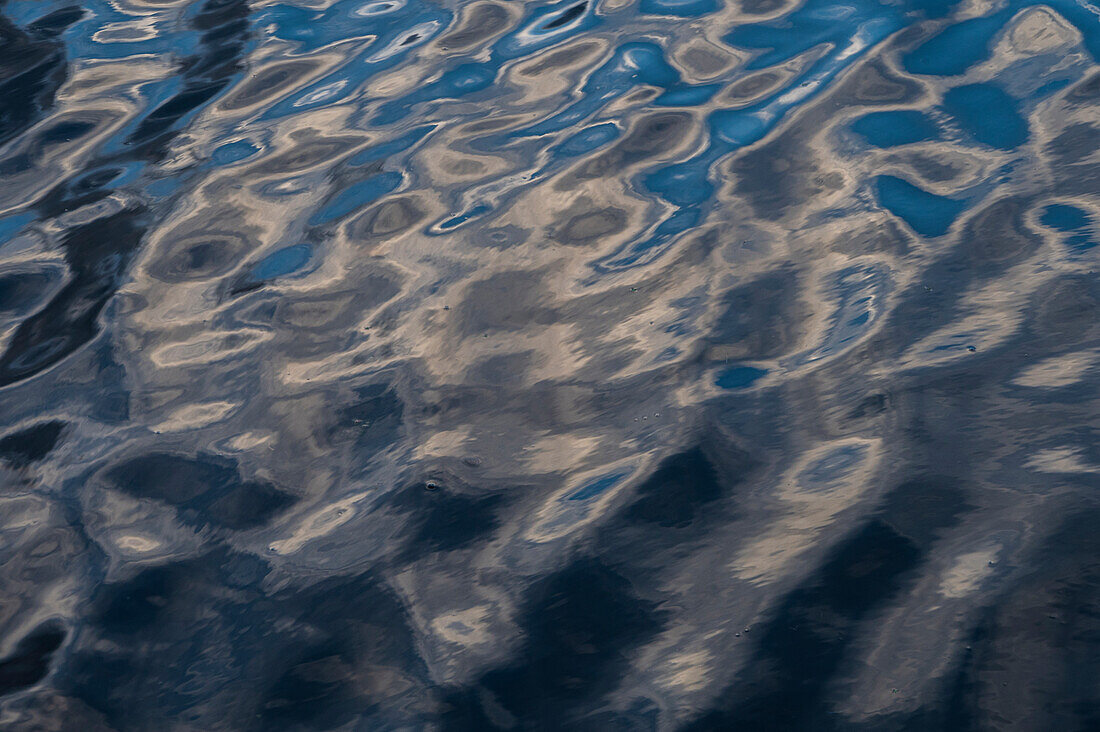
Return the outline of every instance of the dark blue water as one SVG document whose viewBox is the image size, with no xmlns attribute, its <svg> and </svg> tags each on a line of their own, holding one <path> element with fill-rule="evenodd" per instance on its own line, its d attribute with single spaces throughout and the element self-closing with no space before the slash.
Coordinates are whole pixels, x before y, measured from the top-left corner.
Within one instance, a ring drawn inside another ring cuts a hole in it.
<svg viewBox="0 0 1100 732">
<path fill-rule="evenodd" d="M 0 0 L 0 728 L 7 730 L 548 730 L 1083 731 L 1100 729 L 1100 48 L 1100 8 L 1090 0 L 848 0 L 372 0 Z"/>
</svg>

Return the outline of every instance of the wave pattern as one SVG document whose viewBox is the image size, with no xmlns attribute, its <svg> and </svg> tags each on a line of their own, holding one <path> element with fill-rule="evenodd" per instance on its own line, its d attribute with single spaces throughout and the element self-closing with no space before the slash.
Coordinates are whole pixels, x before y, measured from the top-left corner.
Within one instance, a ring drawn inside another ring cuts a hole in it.
<svg viewBox="0 0 1100 732">
<path fill-rule="evenodd" d="M 1100 461 L 1094 410 L 1100 387 L 1100 157 L 1100 8 L 1087 0 L 801 0 L 474 0 L 464 3 L 423 0 L 1 0 L 0 11 L 0 727 L 31 730 L 495 730 L 1085 730 L 1099 727 Z"/>
</svg>

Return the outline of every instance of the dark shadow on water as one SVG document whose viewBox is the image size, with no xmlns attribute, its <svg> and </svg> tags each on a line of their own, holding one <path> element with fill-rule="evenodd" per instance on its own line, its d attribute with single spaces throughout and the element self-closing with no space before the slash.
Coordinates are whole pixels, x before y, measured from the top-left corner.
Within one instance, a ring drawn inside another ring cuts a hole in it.
<svg viewBox="0 0 1100 732">
<path fill-rule="evenodd" d="M 66 231 L 61 242 L 73 279 L 42 309 L 22 323 L 0 360 L 0 387 L 29 378 L 58 363 L 92 339 L 98 331 L 97 318 L 118 287 L 145 234 L 146 212 L 139 205 Z M 125 152 L 106 159 L 92 158 L 95 169 L 115 162 L 135 160 L 159 161 L 178 132 L 177 123 L 209 101 L 226 86 L 241 66 L 248 30 L 249 5 L 245 0 L 206 0 L 192 20 L 193 27 L 201 32 L 200 53 L 182 63 L 183 91 L 149 113 L 131 135 Z M 60 47 L 52 42 L 34 41 L 0 18 L 0 65 L 0 74 L 5 66 L 11 69 L 7 89 L 0 83 L 0 119 L 0 145 L 32 124 L 33 110 L 51 102 L 56 89 L 64 79 L 66 67 Z M 48 192 L 35 206 L 44 219 L 100 201 L 111 194 L 111 175 L 99 180 L 74 175 Z M 71 11 L 46 20 L 40 33 L 47 37 L 60 29 L 62 21 L 77 19 Z M 76 129 L 64 132 L 66 139 L 79 134 Z"/>
<path fill-rule="evenodd" d="M 57 444 L 67 423 L 55 420 L 37 424 L 9 434 L 0 439 L 0 460 L 13 467 L 23 467 L 39 461 L 48 455 Z"/>
<path fill-rule="evenodd" d="M 922 562 L 938 532 L 954 524 L 968 508 L 959 489 L 944 481 L 923 479 L 905 483 L 889 494 L 877 518 L 873 519 L 840 544 L 822 566 L 804 584 L 786 597 L 761 629 L 756 652 L 746 668 L 713 709 L 682 729 L 691 731 L 745 729 L 804 730 L 843 729 L 829 707 L 829 692 L 849 648 L 865 622 L 899 595 Z"/>
<path fill-rule="evenodd" d="M 502 494 L 480 495 L 456 491 L 451 487 L 452 481 L 430 479 L 423 482 L 414 483 L 398 492 L 393 499 L 393 506 L 408 517 L 410 524 L 406 530 L 408 538 L 403 554 L 404 559 L 412 560 L 427 553 L 453 551 L 465 548 L 490 537 L 500 525 L 499 513 L 507 502 L 507 496 Z"/>
<path fill-rule="evenodd" d="M 621 514 L 627 523 L 635 525 L 653 524 L 666 528 L 685 528 L 698 521 L 708 506 L 724 496 L 728 489 L 740 482 L 753 465 L 749 457 L 735 448 L 729 448 L 723 468 L 727 479 L 721 480 L 716 466 L 706 455 L 702 449 L 697 447 L 669 458 L 662 462 L 652 476 L 638 487 L 635 498 Z"/>
<path fill-rule="evenodd" d="M 5 386 L 33 376 L 61 361 L 93 338 L 98 331 L 97 319 L 116 289 L 144 234 L 141 209 L 131 209 L 79 226 L 65 233 L 62 243 L 72 278 L 45 307 L 21 323 L 0 359 L 0 386 Z"/>
<path fill-rule="evenodd" d="M 82 16 L 83 12 L 74 6 L 48 14 L 23 30 L 0 14 L 0 145 L 7 143 L 36 123 L 54 104 L 56 93 L 68 76 L 67 63 L 63 45 L 54 37 Z"/>
<path fill-rule="evenodd" d="M 659 632 L 663 625 L 663 614 L 652 604 L 636 597 L 624 578 L 594 559 L 581 559 L 540 582 L 527 593 L 520 622 L 525 634 L 524 647 L 514 664 L 488 671 L 471 688 L 453 691 L 446 699 L 442 722 L 447 730 L 483 730 L 505 728 L 517 723 L 520 728 L 564 729 L 584 728 L 578 718 L 587 705 L 613 689 L 620 674 L 627 668 L 629 652 Z"/>
<path fill-rule="evenodd" d="M 51 658 L 65 640 L 66 634 L 64 630 L 53 624 L 45 624 L 35 629 L 18 643 L 14 653 L 0 661 L 0 696 L 16 692 L 32 686 L 40 681 L 49 673 Z"/>
<path fill-rule="evenodd" d="M 208 456 L 194 458 L 155 453 L 130 459 L 106 471 L 105 480 L 114 488 L 136 497 L 153 499 L 181 509 L 183 518 L 194 523 L 210 523 L 230 529 L 241 530 L 262 526 L 296 501 L 295 497 L 266 482 L 241 480 L 235 464 L 230 460 Z"/>
</svg>

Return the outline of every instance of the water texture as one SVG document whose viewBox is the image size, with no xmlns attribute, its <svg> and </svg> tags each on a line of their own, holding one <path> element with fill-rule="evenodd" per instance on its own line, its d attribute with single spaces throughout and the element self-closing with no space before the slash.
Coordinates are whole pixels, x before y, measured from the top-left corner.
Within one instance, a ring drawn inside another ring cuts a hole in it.
<svg viewBox="0 0 1100 732">
<path fill-rule="evenodd" d="M 1086 0 L 585 0 L 0 0 L 0 728 L 7 730 L 1037 730 L 1100 730 L 1100 249 L 1100 7 Z"/>
</svg>

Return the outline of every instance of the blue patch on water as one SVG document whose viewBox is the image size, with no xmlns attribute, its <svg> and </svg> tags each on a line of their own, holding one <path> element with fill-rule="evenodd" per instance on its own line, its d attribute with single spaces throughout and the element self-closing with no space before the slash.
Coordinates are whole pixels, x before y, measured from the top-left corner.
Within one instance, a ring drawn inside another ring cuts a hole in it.
<svg viewBox="0 0 1100 732">
<path fill-rule="evenodd" d="M 488 204 L 478 204 L 467 211 L 463 213 L 450 218 L 438 225 L 440 230 L 449 230 L 460 226 L 493 210 Z"/>
<path fill-rule="evenodd" d="M 17 234 L 24 229 L 26 225 L 38 218 L 36 214 L 27 212 L 29 213 L 16 214 L 7 216 L 0 218 L 0 245 L 7 242 Z"/>
<path fill-rule="evenodd" d="M 1006 11 L 987 17 L 967 20 L 951 25 L 903 57 L 902 62 L 904 69 L 912 74 L 950 76 L 964 74 L 972 67 L 989 56 L 991 41 L 1011 15 Z"/>
<path fill-rule="evenodd" d="M 698 17 L 715 11 L 718 6 L 716 0 L 641 0 L 640 9 L 643 14 L 672 16 L 677 17 Z"/>
<path fill-rule="evenodd" d="M 580 501 L 589 500 L 602 494 L 620 482 L 628 473 L 624 472 L 618 472 L 603 476 L 587 484 L 568 496 L 567 500 L 574 501 Z"/>
<path fill-rule="evenodd" d="M 654 106 L 677 107 L 685 107 L 696 106 L 707 103 L 722 88 L 722 84 L 699 85 L 695 86 L 684 84 L 679 84 L 669 89 L 657 97 L 653 102 Z"/>
<path fill-rule="evenodd" d="M 1065 243 L 1068 247 L 1079 252 L 1088 250 L 1097 246 L 1098 242 L 1095 238 L 1087 234 L 1076 234 L 1066 238 Z"/>
<path fill-rule="evenodd" d="M 312 256 L 312 246 L 303 243 L 281 249 L 269 255 L 260 261 L 248 274 L 248 279 L 252 281 L 266 281 L 291 274 L 303 268 L 310 260 Z"/>
<path fill-rule="evenodd" d="M 488 88 L 494 81 L 497 72 L 496 68 L 488 64 L 481 64 L 469 63 L 460 65 L 444 73 L 439 81 L 432 85 L 433 90 L 437 90 L 440 95 L 457 98 L 463 95 Z"/>
<path fill-rule="evenodd" d="M 1089 214 L 1078 207 L 1066 204 L 1052 204 L 1045 207 L 1039 219 L 1043 225 L 1072 235 L 1064 238 L 1064 245 L 1077 252 L 1087 251 L 1097 246 L 1098 242 L 1091 231 L 1093 222 Z"/>
<path fill-rule="evenodd" d="M 914 110 L 891 111 L 871 113 L 857 119 L 852 123 L 852 130 L 873 146 L 884 148 L 939 139 L 939 129 L 924 113 Z"/>
<path fill-rule="evenodd" d="M 745 70 L 756 70 L 780 64 L 824 43 L 848 37 L 850 29 L 858 19 L 856 5 L 848 5 L 811 1 L 801 8 L 777 21 L 771 20 L 754 24 L 739 24 L 723 39 L 730 45 L 762 51 L 745 66 Z"/>
<path fill-rule="evenodd" d="M 664 237 L 670 237 L 674 235 L 682 233 L 694 227 L 698 224 L 702 214 L 696 209 L 689 209 L 685 208 L 677 211 L 660 223 L 654 231 L 654 238 L 658 240 Z"/>
<path fill-rule="evenodd" d="M 215 149 L 211 157 L 212 162 L 218 165 L 227 165 L 241 161 L 259 152 L 260 148 L 256 146 L 247 140 L 241 140 L 229 143 Z"/>
<path fill-rule="evenodd" d="M 1032 93 L 1031 97 L 1038 99 L 1051 95 L 1065 88 L 1071 83 L 1071 79 L 1057 79 L 1048 82 L 1039 87 Z"/>
<path fill-rule="evenodd" d="M 151 183 L 145 187 L 145 192 L 149 195 L 155 198 L 160 198 L 172 195 L 181 189 L 183 185 L 183 176 L 176 176 L 169 178 L 162 178 Z"/>
<path fill-rule="evenodd" d="M 959 215 L 966 207 L 966 203 L 928 192 L 902 179 L 891 176 L 883 175 L 875 178 L 875 186 L 878 198 L 883 207 L 906 222 L 912 229 L 923 236 L 936 237 L 946 233 Z"/>
<path fill-rule="evenodd" d="M 700 203 L 710 198 L 715 188 L 706 178 L 707 167 L 685 163 L 667 166 L 656 171 L 645 178 L 645 184 L 648 189 L 661 195 L 670 202 L 684 206 Z"/>
<path fill-rule="evenodd" d="M 395 172 L 385 172 L 363 181 L 348 186 L 332 201 L 314 215 L 310 220 L 310 225 L 320 225 L 342 217 L 395 190 L 403 181 L 402 174 Z"/>
<path fill-rule="evenodd" d="M 1053 204 L 1046 207 L 1040 217 L 1040 222 L 1046 226 L 1066 232 L 1071 232 L 1083 228 L 1088 225 L 1090 220 L 1088 214 L 1078 207 L 1062 204 Z"/>
<path fill-rule="evenodd" d="M 115 3 L 87 0 L 82 3 L 68 3 L 84 7 L 85 12 L 83 18 L 71 26 L 63 35 L 71 58 L 85 58 L 116 59 L 139 56 L 144 54 L 155 55 L 169 54 L 183 56 L 196 52 L 200 34 L 183 32 L 171 34 L 166 33 L 144 34 L 136 38 L 124 34 L 116 40 L 109 31 L 111 24 L 133 22 L 133 16 L 125 12 Z M 31 0 L 27 5 L 33 9 L 31 18 L 38 20 L 43 14 L 43 6 L 49 5 L 41 0 Z M 10 3 L 4 6 L 4 14 L 9 17 L 16 6 Z"/>
<path fill-rule="evenodd" d="M 307 43 L 314 40 L 322 30 L 323 24 L 318 22 L 316 12 L 302 8 L 293 7 L 286 4 L 277 4 L 267 9 L 258 19 L 272 28 L 272 35 L 276 38 Z M 309 48 L 314 47 L 310 43 Z"/>
<path fill-rule="evenodd" d="M 912 2 L 907 2 L 906 7 L 910 10 L 929 18 L 939 18 L 947 15 L 954 8 L 959 4 L 960 0 L 915 0 Z"/>
<path fill-rule="evenodd" d="M 954 117 L 962 128 L 980 143 L 1003 150 L 1011 150 L 1026 142 L 1029 135 L 1027 123 L 1019 111 L 1017 101 L 999 87 L 989 82 L 955 87 L 944 94 L 943 108 Z"/>
<path fill-rule="evenodd" d="M 592 116 L 614 99 L 622 96 L 638 85 L 648 85 L 667 90 L 673 88 L 681 89 L 681 79 L 679 73 L 668 63 L 660 46 L 644 42 L 629 42 L 618 47 L 614 55 L 589 77 L 577 96 L 577 100 L 565 108 L 526 128 L 510 133 L 512 137 L 542 135 L 568 128 Z"/>
<path fill-rule="evenodd" d="M 715 113 L 712 117 L 712 125 L 716 134 L 722 141 L 734 146 L 743 146 L 751 144 L 763 138 L 769 128 L 770 119 L 766 116 L 756 112 L 736 111 L 727 111 L 723 110 Z"/>
<path fill-rule="evenodd" d="M 390 141 L 369 147 L 351 158 L 347 163 L 351 166 L 357 166 L 392 157 L 413 147 L 436 129 L 436 125 L 425 125 L 411 130 Z"/>
<path fill-rule="evenodd" d="M 720 388 L 734 390 L 747 388 L 766 375 L 768 371 L 764 369 L 742 365 L 733 367 L 720 371 L 715 380 L 715 384 Z"/>
</svg>

